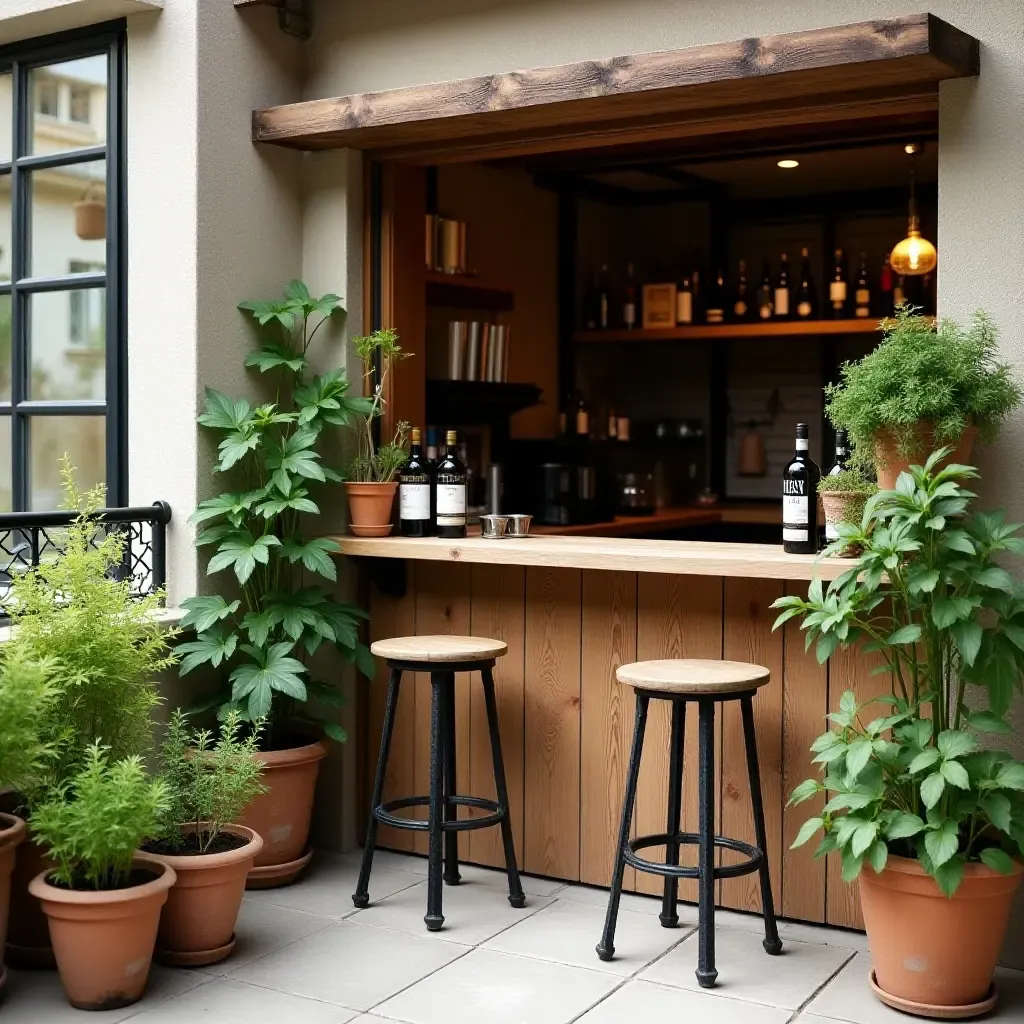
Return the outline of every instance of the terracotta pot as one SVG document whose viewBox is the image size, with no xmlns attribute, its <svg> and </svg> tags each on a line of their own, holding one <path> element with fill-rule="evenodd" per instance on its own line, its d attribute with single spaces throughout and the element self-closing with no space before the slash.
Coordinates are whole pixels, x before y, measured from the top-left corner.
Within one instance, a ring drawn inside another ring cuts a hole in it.
<svg viewBox="0 0 1024 1024">
<path fill-rule="evenodd" d="M 3 949 L 6 936 L 10 904 L 11 878 L 15 865 L 17 848 L 25 838 L 26 830 L 25 822 L 16 816 L 0 813 L 0 949 Z M 7 975 L 6 968 L 0 962 L 0 991 L 5 986 Z"/>
<path fill-rule="evenodd" d="M 827 526 L 835 526 L 842 522 L 859 524 L 868 499 L 867 495 L 836 491 L 819 491 Z M 839 557 L 857 557 L 860 553 L 860 546 L 848 544 L 840 551 L 835 553 Z"/>
<path fill-rule="evenodd" d="M 268 888 L 290 884 L 310 861 L 311 851 L 306 849 L 312 813 L 314 793 L 320 762 L 328 753 L 326 742 L 318 741 L 301 747 L 257 754 L 264 766 L 262 781 L 268 790 L 255 798 L 245 811 L 241 824 L 259 834 L 263 841 L 263 847 L 248 878 L 247 888 Z"/>
<path fill-rule="evenodd" d="M 949 1018 L 952 1008 L 972 1006 L 987 999 L 1014 896 L 1024 874 L 1024 866 L 1016 864 L 1012 875 L 1001 875 L 981 864 L 967 864 L 964 880 L 952 899 L 945 897 L 916 860 L 890 855 L 886 869 L 880 875 L 867 867 L 861 873 L 859 886 L 864 920 L 880 997 L 912 1012 Z"/>
<path fill-rule="evenodd" d="M 221 832 L 245 838 L 247 843 L 238 849 L 209 854 L 189 855 L 168 855 L 153 853 L 148 855 L 175 869 L 176 881 L 170 890 L 161 915 L 155 956 L 159 962 L 177 966 L 200 966 L 218 962 L 228 957 L 236 944 L 234 932 L 244 892 L 247 875 L 263 846 L 262 838 L 250 829 L 236 825 L 226 825 Z M 192 834 L 196 826 L 186 825 L 183 830 Z"/>
<path fill-rule="evenodd" d="M 59 974 L 70 1003 L 79 1009 L 102 1010 L 127 1006 L 139 1000 L 146 988 L 160 917 L 160 911 L 176 878 L 174 869 L 147 854 L 138 853 L 133 860 L 134 867 L 153 872 L 152 880 L 140 885 L 102 892 L 69 890 L 52 885 L 46 880 L 51 869 L 41 872 L 30 882 L 29 891 L 40 900 L 47 916 Z"/>
<path fill-rule="evenodd" d="M 392 529 L 391 517 L 395 494 L 398 486 L 397 482 L 383 483 L 366 483 L 346 482 L 345 486 L 349 502 L 350 530 L 354 536 L 388 536 Z"/>
<path fill-rule="evenodd" d="M 47 920 L 39 901 L 29 893 L 29 885 L 33 878 L 45 869 L 50 869 L 55 865 L 32 839 L 28 839 L 18 847 L 13 874 L 11 878 L 9 923 L 4 959 L 7 964 L 21 970 L 52 970 L 56 967 Z"/>
<path fill-rule="evenodd" d="M 875 432 L 875 452 L 879 487 L 883 490 L 893 490 L 900 474 L 914 464 L 923 465 L 931 453 L 939 446 L 935 443 L 934 429 L 931 423 L 923 421 L 917 425 L 915 441 L 906 457 L 900 454 L 897 441 L 892 431 L 886 428 Z M 969 464 L 974 443 L 978 432 L 976 427 L 968 425 L 946 462 Z"/>
</svg>

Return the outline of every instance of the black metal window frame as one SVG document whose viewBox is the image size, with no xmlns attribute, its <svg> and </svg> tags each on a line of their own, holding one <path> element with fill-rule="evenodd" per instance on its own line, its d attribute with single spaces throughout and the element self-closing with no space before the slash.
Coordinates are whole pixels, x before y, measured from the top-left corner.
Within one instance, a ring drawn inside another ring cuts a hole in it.
<svg viewBox="0 0 1024 1024">
<path fill-rule="evenodd" d="M 105 477 L 108 506 L 125 506 L 128 498 L 127 418 L 126 193 L 126 111 L 127 41 L 125 21 L 118 21 L 0 47 L 0 74 L 11 74 L 13 106 L 11 160 L 0 162 L 0 176 L 9 176 L 11 183 L 11 280 L 0 284 L 0 296 L 11 296 L 11 400 L 0 402 L 0 416 L 11 417 L 12 510 L 21 512 L 30 508 L 31 422 L 36 416 L 105 416 Z M 31 173 L 100 160 L 106 161 L 106 268 L 104 272 L 31 277 Z M 34 400 L 30 394 L 31 354 L 29 298 L 35 294 L 105 288 L 105 394 L 103 400 Z M 107 61 L 107 130 L 104 145 L 33 155 L 31 144 L 34 107 L 30 79 L 32 70 L 69 60 L 105 54 Z"/>
</svg>

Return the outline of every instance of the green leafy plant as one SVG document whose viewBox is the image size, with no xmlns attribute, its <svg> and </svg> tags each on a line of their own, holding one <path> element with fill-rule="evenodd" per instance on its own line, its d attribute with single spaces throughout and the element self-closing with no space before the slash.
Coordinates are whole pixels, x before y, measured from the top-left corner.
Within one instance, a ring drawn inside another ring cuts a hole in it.
<svg viewBox="0 0 1024 1024">
<path fill-rule="evenodd" d="M 807 598 L 787 595 L 774 603 L 781 611 L 774 628 L 798 616 L 821 663 L 838 648 L 864 641 L 864 650 L 879 652 L 893 683 L 891 696 L 860 704 L 852 692 L 844 693 L 829 730 L 811 746 L 825 779 L 809 779 L 795 789 L 789 803 L 799 803 L 824 792 L 828 798 L 821 813 L 806 821 L 794 845 L 801 845 L 823 830 L 817 853 L 840 852 L 845 880 L 853 880 L 866 864 L 881 872 L 890 853 L 916 858 L 948 896 L 957 891 L 967 863 L 977 860 L 1002 873 L 1012 870 L 1011 857 L 1024 853 L 1024 765 L 1005 752 L 981 748 L 979 734 L 1011 732 L 1004 719 L 1015 693 L 1021 693 L 1024 664 L 1024 590 L 997 561 L 1005 553 L 1024 553 L 1019 524 L 1007 524 L 1000 512 L 970 512 L 971 493 L 961 483 L 979 475 L 971 467 L 941 464 L 951 451 L 946 447 L 899 477 L 896 489 L 871 497 L 859 524 L 840 524 L 834 547 L 854 543 L 863 550 L 857 562 L 824 590 L 819 579 L 811 584 Z M 967 686 L 977 689 L 983 706 L 972 712 L 965 699 Z M 866 714 L 871 705 L 882 706 L 877 715 Z"/>
<path fill-rule="evenodd" d="M 868 498 L 879 491 L 877 483 L 867 480 L 860 471 L 853 469 L 846 469 L 834 475 L 830 475 L 822 478 L 819 487 L 819 491 L 840 493 L 846 495 L 863 496 L 865 503 Z"/>
<path fill-rule="evenodd" d="M 129 883 L 133 857 L 143 841 L 160 827 L 161 816 L 169 809 L 167 787 L 162 780 L 149 778 L 138 755 L 112 762 L 109 749 L 95 742 L 88 748 L 81 769 L 56 790 L 52 796 L 33 811 L 30 821 L 31 831 L 56 863 L 52 876 L 57 883 L 73 889 L 108 890 L 123 888 Z"/>
<path fill-rule="evenodd" d="M 34 789 L 45 776 L 48 761 L 54 750 L 43 738 L 44 723 L 58 694 L 54 679 L 57 664 L 51 660 L 32 661 L 23 650 L 5 650 L 0 665 L 0 787 L 10 787 L 20 793 Z"/>
<path fill-rule="evenodd" d="M 238 710 L 229 711 L 215 739 L 211 730 L 190 728 L 185 712 L 178 709 L 172 715 L 160 754 L 161 775 L 168 788 L 169 808 L 161 837 L 173 851 L 186 846 L 186 836 L 181 827 L 188 824 L 195 846 L 193 853 L 205 854 L 222 833 L 225 825 L 237 823 L 247 805 L 267 788 L 260 781 L 263 765 L 256 755 L 262 723 L 256 723 L 243 738 Z"/>
<path fill-rule="evenodd" d="M 997 328 L 982 311 L 976 313 L 967 329 L 949 318 L 937 321 L 916 314 L 914 306 L 899 306 L 895 318 L 882 321 L 883 341 L 860 361 L 844 363 L 839 383 L 826 386 L 826 414 L 834 426 L 847 429 L 860 463 L 871 464 L 874 459 L 874 435 L 881 427 L 892 430 L 901 455 L 911 454 L 918 442 L 917 425 L 923 420 L 934 424 L 936 444 L 956 443 L 969 423 L 979 428 L 982 438 L 990 441 L 1007 415 L 1021 403 L 1022 391 L 1008 364 L 997 359 Z"/>
<path fill-rule="evenodd" d="M 208 388 L 200 424 L 220 438 L 216 471 L 232 488 L 200 503 L 189 521 L 202 527 L 195 543 L 214 548 L 206 574 L 227 576 L 222 594 L 194 597 L 181 602 L 188 612 L 181 625 L 195 628 L 196 640 L 180 645 L 182 675 L 206 664 L 223 673 L 224 685 L 202 706 L 218 708 L 222 719 L 234 709 L 245 722 L 267 721 L 260 742 L 270 750 L 289 743 L 295 722 L 317 722 L 334 740 L 346 739 L 340 725 L 316 717 L 310 701 L 329 708 L 341 704 L 342 695 L 335 684 L 313 679 L 302 659 L 328 641 L 367 675 L 373 675 L 373 661 L 358 635 L 358 622 L 368 616 L 357 606 L 335 600 L 325 587 L 305 583 L 305 573 L 336 582 L 335 541 L 302 535 L 302 516 L 320 514 L 311 489 L 343 478 L 323 463 L 321 450 L 331 432 L 372 411 L 374 399 L 348 396 L 350 384 L 341 368 L 310 376 L 308 350 L 323 325 L 344 313 L 337 295 L 312 297 L 303 282 L 292 281 L 282 300 L 239 303 L 263 328 L 260 348 L 248 356 L 245 364 L 270 377 L 275 389 L 275 400 L 256 405 Z"/>
<path fill-rule="evenodd" d="M 397 333 L 390 329 L 381 329 L 353 341 L 364 368 L 364 389 L 372 394 L 371 404 L 364 414 L 358 437 L 358 451 L 351 464 L 350 476 L 353 481 L 365 483 L 390 483 L 408 459 L 406 446 L 410 425 L 404 421 L 398 423 L 393 438 L 381 444 L 376 443 L 374 432 L 374 421 L 383 415 L 386 405 L 384 396 L 386 380 L 394 364 L 409 356 L 399 345 Z"/>
</svg>

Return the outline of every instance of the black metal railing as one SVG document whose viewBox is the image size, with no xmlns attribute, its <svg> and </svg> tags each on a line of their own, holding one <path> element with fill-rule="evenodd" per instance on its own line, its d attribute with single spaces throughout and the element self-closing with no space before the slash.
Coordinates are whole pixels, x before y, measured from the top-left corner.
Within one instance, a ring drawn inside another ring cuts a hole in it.
<svg viewBox="0 0 1024 1024">
<path fill-rule="evenodd" d="M 124 543 L 123 558 L 115 572 L 117 579 L 130 579 L 132 592 L 140 597 L 160 589 L 166 582 L 166 529 L 172 514 L 168 503 L 160 501 L 150 506 L 102 509 L 97 511 L 95 518 L 101 527 L 96 541 L 114 531 L 121 533 Z M 78 516 L 73 510 L 0 513 L 0 617 L 6 618 L 5 599 L 11 579 L 28 568 L 59 557 L 66 548 L 66 529 Z"/>
</svg>

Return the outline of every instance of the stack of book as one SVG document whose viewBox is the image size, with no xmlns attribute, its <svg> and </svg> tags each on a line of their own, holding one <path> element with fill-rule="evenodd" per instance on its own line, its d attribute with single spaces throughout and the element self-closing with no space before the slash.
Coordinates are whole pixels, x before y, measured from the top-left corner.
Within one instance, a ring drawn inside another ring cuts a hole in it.
<svg viewBox="0 0 1024 1024">
<path fill-rule="evenodd" d="M 476 321 L 451 321 L 448 326 L 448 378 L 452 380 L 466 380 L 500 382 L 506 381 L 509 353 L 510 329 L 508 325 Z"/>
<path fill-rule="evenodd" d="M 426 269 L 452 274 L 465 274 L 467 270 L 466 247 L 467 223 L 427 213 L 426 218 Z"/>
</svg>

